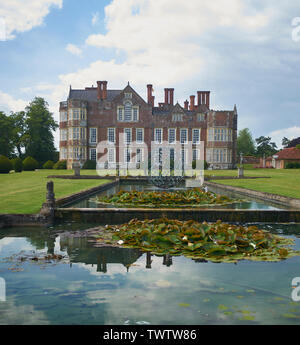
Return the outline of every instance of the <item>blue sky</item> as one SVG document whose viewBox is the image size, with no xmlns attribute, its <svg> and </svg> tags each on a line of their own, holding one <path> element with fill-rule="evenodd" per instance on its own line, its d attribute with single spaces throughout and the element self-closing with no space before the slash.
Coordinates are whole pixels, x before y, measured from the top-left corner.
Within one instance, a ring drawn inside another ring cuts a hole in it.
<svg viewBox="0 0 300 345">
<path fill-rule="evenodd" d="M 70 83 L 75 89 L 96 84 L 96 80 L 107 80 L 109 88 L 124 88 L 128 82 L 146 99 L 146 84 L 153 83 L 156 103 L 163 100 L 163 87 L 175 87 L 175 100 L 181 103 L 198 90 L 211 90 L 211 108 L 231 110 L 236 103 L 239 115 L 238 125 L 240 129 L 248 127 L 255 138 L 261 135 L 269 135 L 280 146 L 282 137 L 286 136 L 291 139 L 300 136 L 300 2 L 293 0 L 274 4 L 274 0 L 213 0 L 188 0 L 91 0 L 87 1 L 77 0 L 0 0 L 0 109 L 7 112 L 21 110 L 36 96 L 42 96 L 48 101 L 50 109 L 58 121 L 58 102 L 66 99 Z M 58 146 L 58 132 L 55 136 Z"/>
</svg>

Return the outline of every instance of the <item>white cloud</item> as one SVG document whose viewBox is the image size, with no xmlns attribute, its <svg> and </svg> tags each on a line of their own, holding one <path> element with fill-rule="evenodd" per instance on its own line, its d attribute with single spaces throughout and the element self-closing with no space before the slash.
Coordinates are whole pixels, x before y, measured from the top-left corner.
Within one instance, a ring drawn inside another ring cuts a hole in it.
<svg viewBox="0 0 300 345">
<path fill-rule="evenodd" d="M 28 102 L 22 99 L 16 99 L 10 95 L 6 93 L 5 93 L 0 90 L 0 101 L 1 107 L 6 108 L 3 110 L 11 111 L 15 111 L 13 112 L 24 110 L 24 109 L 28 104 Z"/>
<path fill-rule="evenodd" d="M 290 140 L 300 137 L 300 127 L 295 126 L 293 127 L 276 130 L 271 132 L 266 136 L 270 136 L 271 137 L 273 142 L 275 142 L 278 148 L 280 148 L 282 147 L 281 143 L 284 136 Z"/>
<path fill-rule="evenodd" d="M 92 24 L 93 26 L 97 24 L 99 20 L 99 12 L 95 12 L 97 13 L 93 13 L 92 18 Z"/>
<path fill-rule="evenodd" d="M 82 50 L 78 47 L 77 46 L 72 44 L 68 44 L 66 47 L 66 50 L 70 52 L 70 53 L 74 55 L 79 56 L 82 54 Z"/>
<path fill-rule="evenodd" d="M 0 3 L 0 17 L 4 18 L 5 22 L 6 32 L 6 39 L 10 39 L 14 38 L 16 33 L 28 31 L 32 29 L 33 27 L 41 25 L 45 16 L 47 16 L 50 10 L 50 7 L 55 6 L 62 9 L 63 0 L 11 0 L 7 1 L 3 0 Z"/>
</svg>

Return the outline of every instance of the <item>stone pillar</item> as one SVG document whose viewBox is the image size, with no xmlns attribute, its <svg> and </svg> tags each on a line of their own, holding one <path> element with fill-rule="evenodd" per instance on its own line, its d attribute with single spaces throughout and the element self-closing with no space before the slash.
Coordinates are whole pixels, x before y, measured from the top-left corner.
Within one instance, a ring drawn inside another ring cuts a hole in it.
<svg viewBox="0 0 300 345">
<path fill-rule="evenodd" d="M 76 176 L 80 176 L 80 164 L 78 162 L 74 162 L 72 165 L 72 169 L 74 169 L 74 175 Z"/>
<path fill-rule="evenodd" d="M 244 176 L 244 168 L 243 167 L 239 167 L 238 170 L 238 178 L 243 178 Z"/>
<path fill-rule="evenodd" d="M 55 213 L 55 202 L 54 185 L 53 181 L 47 182 L 47 186 L 46 184 L 47 190 L 46 197 L 46 201 L 47 202 L 43 203 L 40 213 L 40 214 L 44 219 L 48 225 L 52 225 L 54 223 Z"/>
</svg>

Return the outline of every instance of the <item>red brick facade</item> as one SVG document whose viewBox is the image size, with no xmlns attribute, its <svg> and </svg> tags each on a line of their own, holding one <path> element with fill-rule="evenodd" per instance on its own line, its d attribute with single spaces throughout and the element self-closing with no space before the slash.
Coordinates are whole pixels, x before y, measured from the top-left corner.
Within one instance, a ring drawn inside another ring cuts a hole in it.
<svg viewBox="0 0 300 345">
<path fill-rule="evenodd" d="M 237 115 L 236 107 L 230 111 L 215 111 L 210 109 L 210 91 L 197 91 L 197 97 L 190 95 L 190 101 L 186 100 L 183 107 L 178 103 L 174 105 L 174 89 L 165 88 L 164 101 L 156 106 L 152 90 L 152 85 L 147 85 L 147 102 L 128 84 L 123 90 L 108 90 L 106 81 L 97 81 L 97 87 L 90 87 L 80 90 L 70 90 L 67 101 L 60 103 L 60 159 L 67 159 L 69 169 L 73 162 L 79 160 L 83 162 L 88 159 L 95 159 L 95 148 L 100 141 L 108 140 L 108 130 L 111 134 L 117 148 L 119 144 L 119 134 L 124 133 L 124 129 L 131 129 L 131 141 L 136 141 L 137 128 L 142 129 L 138 131 L 140 136 L 143 131 L 143 140 L 147 145 L 150 152 L 152 141 L 162 135 L 162 140 L 169 141 L 174 132 L 168 129 L 175 129 L 176 140 L 180 141 L 186 134 L 188 142 L 198 138 L 204 142 L 204 158 L 212 168 L 222 168 L 229 169 L 235 167 L 236 161 Z M 111 157 L 110 161 L 119 161 L 118 149 L 114 158 Z"/>
</svg>

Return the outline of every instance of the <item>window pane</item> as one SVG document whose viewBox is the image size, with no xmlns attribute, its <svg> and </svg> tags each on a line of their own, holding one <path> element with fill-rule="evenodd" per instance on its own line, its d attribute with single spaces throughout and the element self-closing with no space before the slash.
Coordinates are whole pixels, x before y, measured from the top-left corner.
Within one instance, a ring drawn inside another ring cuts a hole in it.
<svg viewBox="0 0 300 345">
<path fill-rule="evenodd" d="M 143 129 L 139 128 L 137 129 L 136 130 L 136 141 L 138 142 L 142 142 L 144 141 L 143 134 Z"/>
<path fill-rule="evenodd" d="M 162 141 L 162 129 L 158 128 L 156 128 L 155 131 L 155 140 L 157 143 L 161 143 Z"/>
<path fill-rule="evenodd" d="M 97 141 L 97 129 L 95 128 L 90 128 L 90 142 L 92 143 L 96 143 Z"/>
<path fill-rule="evenodd" d="M 138 121 L 138 109 L 139 108 L 135 107 L 133 109 L 133 121 Z"/>
<path fill-rule="evenodd" d="M 187 129 L 181 129 L 180 132 L 180 142 L 182 143 L 186 143 L 187 141 Z"/>
<path fill-rule="evenodd" d="M 113 143 L 115 142 L 115 129 L 113 128 L 108 128 L 108 142 Z"/>
<path fill-rule="evenodd" d="M 124 117 L 125 121 L 132 121 L 132 106 L 130 102 L 126 102 L 124 108 L 124 115 L 125 115 Z"/>
<path fill-rule="evenodd" d="M 173 143 L 175 142 L 175 138 L 176 130 L 174 129 L 169 129 L 169 143 Z"/>
</svg>

